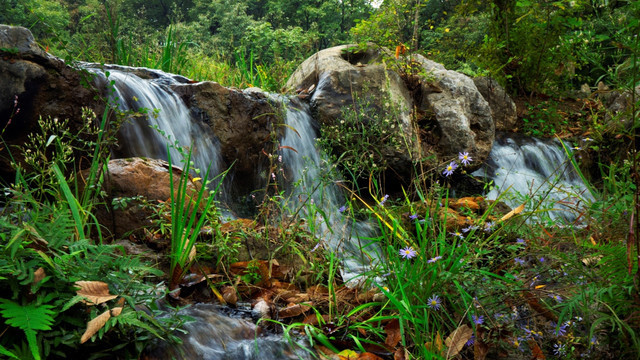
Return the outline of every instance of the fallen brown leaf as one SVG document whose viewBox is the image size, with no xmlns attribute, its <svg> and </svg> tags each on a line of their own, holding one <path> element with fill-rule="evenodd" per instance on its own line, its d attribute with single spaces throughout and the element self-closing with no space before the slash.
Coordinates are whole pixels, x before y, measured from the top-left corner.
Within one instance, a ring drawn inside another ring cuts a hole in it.
<svg viewBox="0 0 640 360">
<path fill-rule="evenodd" d="M 45 278 L 46 276 L 45 270 L 41 267 L 34 272 L 33 286 L 37 284 Z"/>
<path fill-rule="evenodd" d="M 312 304 L 291 304 L 285 308 L 281 309 L 278 314 L 280 318 L 284 319 L 285 318 L 294 317 L 303 314 L 311 308 Z"/>
<path fill-rule="evenodd" d="M 387 335 L 385 342 L 385 344 L 391 348 L 395 348 L 401 339 L 402 337 L 400 330 L 399 323 L 398 319 L 394 319 L 387 323 L 384 329 Z"/>
<path fill-rule="evenodd" d="M 87 323 L 87 328 L 81 338 L 80 343 L 83 344 L 88 340 L 102 328 L 106 323 L 111 316 L 111 311 L 107 310 L 93 319 Z"/>
<path fill-rule="evenodd" d="M 473 333 L 473 329 L 465 324 L 459 327 L 450 334 L 445 341 L 445 345 L 449 348 L 446 354 L 446 358 L 448 359 L 457 355 L 465 345 L 468 340 L 472 337 Z"/>
<path fill-rule="evenodd" d="M 360 354 L 357 358 L 357 360 L 383 360 L 383 359 L 372 353 L 367 352 Z"/>
<path fill-rule="evenodd" d="M 108 284 L 100 281 L 76 281 L 75 285 L 81 288 L 77 290 L 77 294 L 86 298 L 88 300 L 84 301 L 84 302 L 90 305 L 97 305 L 116 298 L 118 295 L 113 295 L 109 293 Z"/>
<path fill-rule="evenodd" d="M 222 296 L 224 300 L 226 303 L 234 306 L 237 304 L 238 298 L 236 290 L 233 286 L 226 286 L 221 289 L 222 291 Z"/>
<path fill-rule="evenodd" d="M 111 315 L 112 317 L 116 317 L 120 315 L 123 309 L 123 307 L 116 307 L 112 309 L 111 310 Z"/>
<path fill-rule="evenodd" d="M 512 210 L 506 214 L 499 220 L 500 222 L 505 221 L 516 215 L 520 213 L 524 210 L 525 205 L 524 203 Z"/>
</svg>

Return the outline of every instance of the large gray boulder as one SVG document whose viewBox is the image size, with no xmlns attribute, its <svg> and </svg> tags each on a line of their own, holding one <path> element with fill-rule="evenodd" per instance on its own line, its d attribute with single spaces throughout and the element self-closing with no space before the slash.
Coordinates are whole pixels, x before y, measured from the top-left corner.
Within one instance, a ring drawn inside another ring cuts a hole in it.
<svg viewBox="0 0 640 360">
<path fill-rule="evenodd" d="M 320 51 L 304 61 L 287 81 L 286 88 L 304 94 L 311 93 L 310 100 L 316 111 L 315 116 L 321 126 L 330 126 L 340 121 L 343 111 L 354 103 L 352 93 L 361 96 L 361 91 L 369 91 L 368 99 L 374 99 L 374 104 L 369 111 L 376 111 L 384 107 L 383 102 L 392 101 L 399 105 L 401 126 L 397 127 L 397 136 L 402 137 L 408 146 L 397 149 L 388 149 L 382 152 L 400 180 L 411 174 L 416 161 L 436 155 L 440 162 L 456 159 L 459 152 L 468 151 L 478 165 L 488 157 L 494 139 L 495 129 L 490 107 L 471 79 L 464 74 L 447 70 L 441 65 L 416 54 L 406 61 L 397 61 L 388 50 L 375 48 L 359 49 L 350 44 Z M 409 62 L 413 65 L 410 70 L 397 70 L 407 68 L 400 66 Z"/>
</svg>

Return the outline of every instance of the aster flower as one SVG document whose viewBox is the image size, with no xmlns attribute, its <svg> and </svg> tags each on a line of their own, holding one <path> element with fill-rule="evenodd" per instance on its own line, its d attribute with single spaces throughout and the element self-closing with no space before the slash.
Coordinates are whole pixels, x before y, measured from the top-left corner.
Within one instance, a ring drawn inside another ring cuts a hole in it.
<svg viewBox="0 0 640 360">
<path fill-rule="evenodd" d="M 524 263 L 526 262 L 522 259 L 518 257 L 514 258 L 514 260 L 517 264 L 522 265 L 526 264 Z"/>
<path fill-rule="evenodd" d="M 543 263 L 545 262 L 545 258 L 544 257 L 540 257 L 539 260 L 542 264 Z"/>
<path fill-rule="evenodd" d="M 450 235 L 452 235 L 461 239 L 465 238 L 464 237 L 459 231 L 454 231 L 456 232 L 451 232 Z"/>
<path fill-rule="evenodd" d="M 516 241 L 517 244 L 522 244 L 526 245 L 526 240 L 522 239 L 523 238 L 518 238 Z"/>
<path fill-rule="evenodd" d="M 470 162 L 474 160 L 470 157 L 468 152 L 462 152 L 460 153 L 459 154 L 459 160 L 465 165 L 469 165 Z"/>
<path fill-rule="evenodd" d="M 342 206 L 337 210 L 341 213 L 343 213 L 347 209 L 345 205 L 344 205 Z"/>
<path fill-rule="evenodd" d="M 384 206 L 384 205 L 389 198 L 389 195 L 385 195 L 380 202 L 380 205 L 383 206 Z"/>
<path fill-rule="evenodd" d="M 418 215 L 417 214 L 413 214 L 408 217 L 412 220 L 416 220 L 418 217 Z"/>
<path fill-rule="evenodd" d="M 438 295 L 434 294 L 427 300 L 427 306 L 432 309 L 435 310 L 439 310 L 441 306 L 441 300 Z"/>
<path fill-rule="evenodd" d="M 551 294 L 548 296 L 558 302 L 562 302 L 562 300 L 563 300 L 561 296 L 553 294 Z"/>
<path fill-rule="evenodd" d="M 489 232 L 492 231 L 493 225 L 494 227 L 494 222 L 486 222 L 484 226 L 484 230 L 485 232 Z"/>
<path fill-rule="evenodd" d="M 411 247 L 407 247 L 405 248 L 400 250 L 399 253 L 400 256 L 406 259 L 410 259 L 415 257 L 417 254 L 415 250 Z"/>
<path fill-rule="evenodd" d="M 442 174 L 448 177 L 448 176 L 452 175 L 455 170 L 458 166 L 458 164 L 452 161 L 446 168 L 443 172 Z"/>
<path fill-rule="evenodd" d="M 437 256 L 433 258 L 432 258 L 427 261 L 427 263 L 434 263 L 442 258 L 442 256 Z"/>
<path fill-rule="evenodd" d="M 565 354 L 566 352 L 566 348 L 564 344 L 554 344 L 553 349 L 554 347 L 553 353 L 557 356 L 561 356 Z"/>
<path fill-rule="evenodd" d="M 484 323 L 484 316 L 480 315 L 481 316 L 472 315 L 472 319 L 475 325 L 480 325 Z"/>
<path fill-rule="evenodd" d="M 465 344 L 465 346 L 470 346 L 474 345 L 475 341 L 475 335 L 472 335 L 469 339 Z"/>
<path fill-rule="evenodd" d="M 556 336 L 562 336 L 566 335 L 568 325 L 566 324 L 564 324 L 558 327 L 556 324 L 552 324 L 554 325 L 553 334 Z"/>
</svg>

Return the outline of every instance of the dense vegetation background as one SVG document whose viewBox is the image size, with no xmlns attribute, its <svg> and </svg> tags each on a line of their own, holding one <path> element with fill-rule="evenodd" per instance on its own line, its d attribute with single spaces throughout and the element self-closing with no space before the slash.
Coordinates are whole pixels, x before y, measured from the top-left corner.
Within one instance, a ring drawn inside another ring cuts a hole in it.
<svg viewBox="0 0 640 360">
<path fill-rule="evenodd" d="M 562 91 L 579 88 L 584 83 L 594 87 L 598 81 L 617 85 L 630 79 L 631 54 L 637 28 L 638 3 L 630 1 L 589 0 L 535 1 L 518 0 L 464 1 L 385 0 L 380 3 L 367 0 L 295 0 L 223 0 L 207 1 L 193 0 L 129 1 L 5 0 L 0 5 L 0 23 L 27 26 L 45 47 L 59 56 L 88 61 L 157 67 L 198 79 L 208 79 L 235 86 L 262 85 L 275 91 L 300 61 L 318 50 L 341 43 L 370 41 L 392 48 L 402 45 L 470 75 L 489 74 L 497 78 L 514 93 Z M 239 65 L 245 73 L 239 74 L 233 68 Z"/>
</svg>

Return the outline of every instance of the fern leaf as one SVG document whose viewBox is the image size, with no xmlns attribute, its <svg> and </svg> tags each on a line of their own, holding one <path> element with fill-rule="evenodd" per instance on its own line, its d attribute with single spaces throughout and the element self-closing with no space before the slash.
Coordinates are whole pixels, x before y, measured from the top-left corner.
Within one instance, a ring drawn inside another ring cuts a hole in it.
<svg viewBox="0 0 640 360">
<path fill-rule="evenodd" d="M 0 355 L 4 355 L 9 357 L 10 358 L 17 359 L 19 360 L 19 358 L 14 354 L 7 349 L 1 345 L 0 346 Z"/>
<path fill-rule="evenodd" d="M 40 360 L 39 350 L 36 337 L 36 330 L 50 330 L 54 320 L 53 315 L 56 313 L 52 310 L 53 306 L 49 305 L 39 305 L 32 304 L 24 305 L 20 305 L 12 301 L 4 299 L 0 299 L 0 313 L 6 319 L 6 323 L 11 326 L 16 327 L 24 331 L 26 336 L 29 347 L 33 356 L 36 360 Z"/>
<path fill-rule="evenodd" d="M 4 299 L 0 299 L 0 313 L 5 318 L 8 325 L 19 328 L 25 331 L 47 330 L 51 330 L 51 326 L 54 320 L 53 315 L 56 313 L 52 310 L 53 306 L 49 305 L 39 305 L 31 304 L 23 306 L 9 300 Z"/>
</svg>

